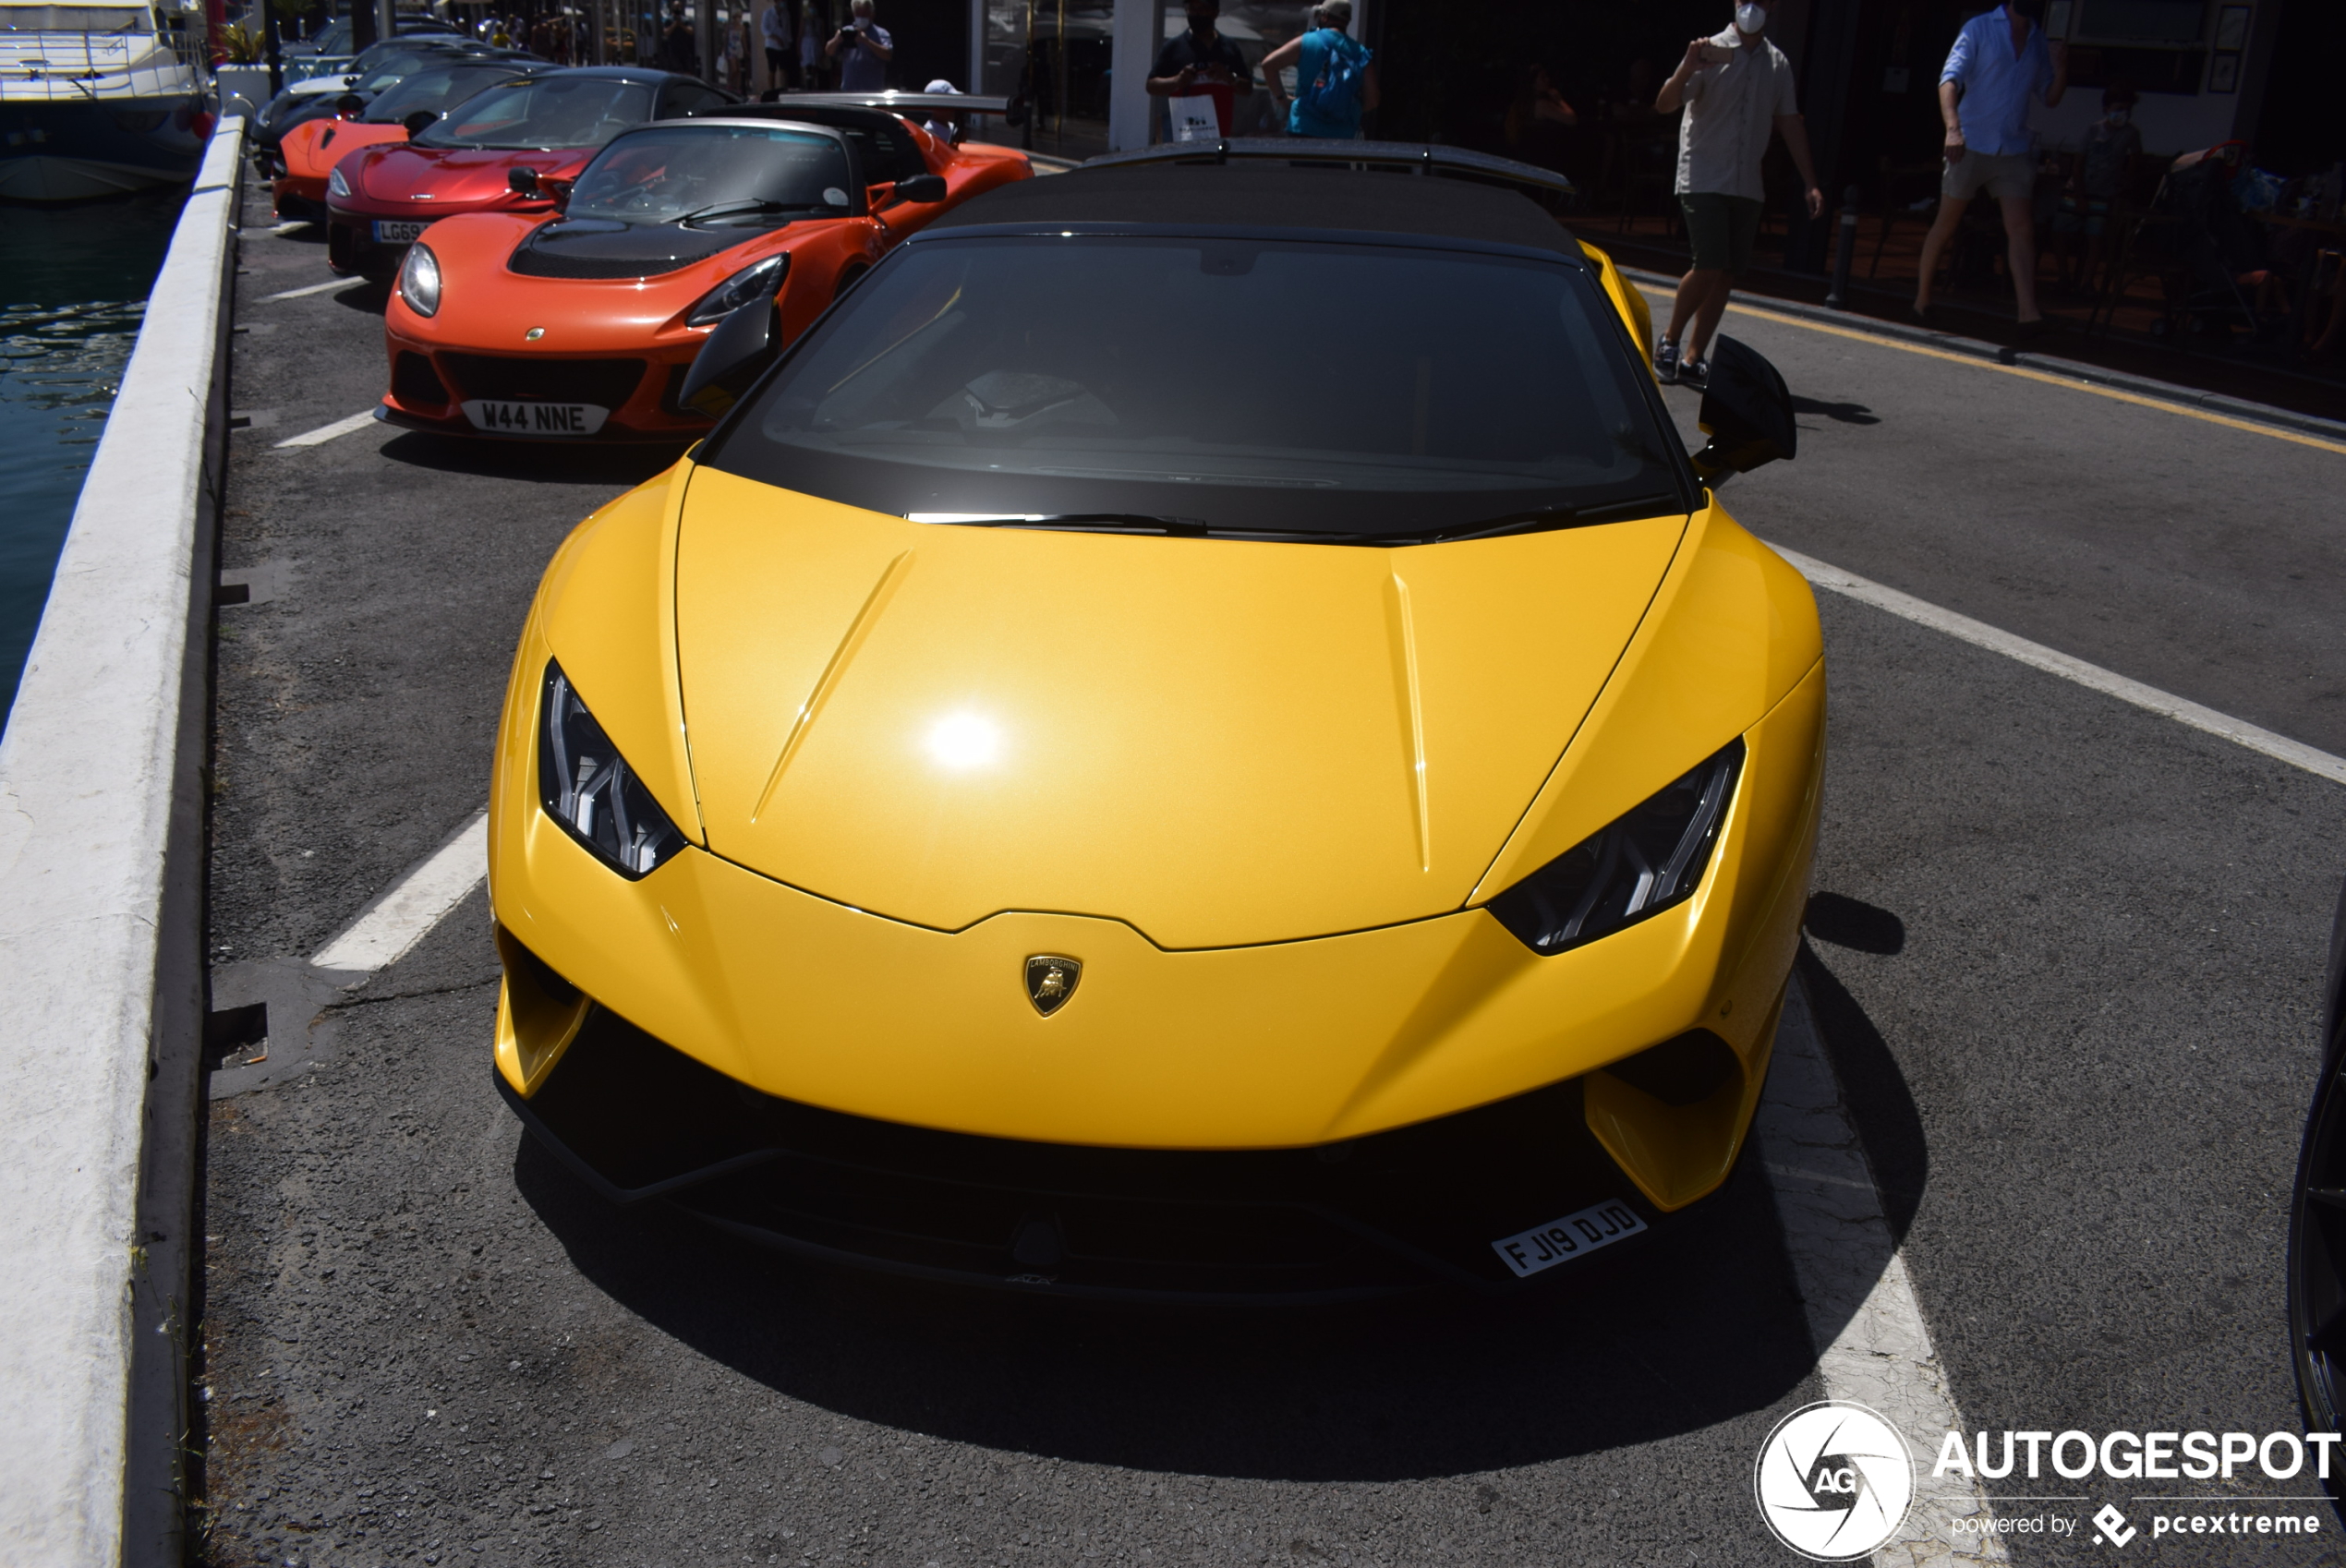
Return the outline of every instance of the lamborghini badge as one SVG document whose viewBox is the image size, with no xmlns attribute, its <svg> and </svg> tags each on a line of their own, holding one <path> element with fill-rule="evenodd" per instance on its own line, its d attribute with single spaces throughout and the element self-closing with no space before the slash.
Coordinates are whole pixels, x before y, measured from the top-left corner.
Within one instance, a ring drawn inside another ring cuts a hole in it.
<svg viewBox="0 0 2346 1568">
<path fill-rule="evenodd" d="M 1062 956 L 1032 955 L 1025 960 L 1024 974 L 1026 992 L 1038 1013 L 1047 1018 L 1060 1008 L 1072 995 L 1080 980 L 1082 968 L 1081 960 Z"/>
</svg>

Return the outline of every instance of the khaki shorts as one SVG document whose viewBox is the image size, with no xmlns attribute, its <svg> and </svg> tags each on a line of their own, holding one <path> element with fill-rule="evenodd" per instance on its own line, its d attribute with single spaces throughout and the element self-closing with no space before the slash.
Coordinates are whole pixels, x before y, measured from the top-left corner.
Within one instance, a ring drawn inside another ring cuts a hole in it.
<svg viewBox="0 0 2346 1568">
<path fill-rule="evenodd" d="M 1969 200 L 1984 189 L 2000 199 L 2027 199 L 2033 195 L 2037 163 L 2032 153 L 1992 155 L 1968 150 L 1961 160 L 1945 164 L 1941 187 L 1943 197 L 1958 200 Z"/>
</svg>

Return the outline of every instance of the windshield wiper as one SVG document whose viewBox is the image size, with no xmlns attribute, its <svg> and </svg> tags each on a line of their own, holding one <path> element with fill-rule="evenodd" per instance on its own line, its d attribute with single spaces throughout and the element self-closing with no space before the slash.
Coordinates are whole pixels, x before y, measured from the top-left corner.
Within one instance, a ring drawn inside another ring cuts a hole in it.
<svg viewBox="0 0 2346 1568">
<path fill-rule="evenodd" d="M 681 225 L 688 225 L 704 219 L 744 213 L 782 211 L 790 210 L 794 206 L 803 207 L 807 204 L 787 204 L 769 199 L 742 199 L 715 204 L 688 212 L 671 221 Z"/>
<path fill-rule="evenodd" d="M 1564 506 L 1524 511 L 1403 537 L 1416 543 L 1447 542 L 1621 522 L 1686 512 L 1683 503 L 1674 496 L 1655 495 L 1583 507 Z"/>
<path fill-rule="evenodd" d="M 1160 534 L 1180 537 L 1206 537 L 1215 533 L 1199 519 L 1135 513 L 1107 513 L 1049 514 L 991 514 L 944 513 L 906 513 L 908 521 L 923 524 L 988 527 L 1024 527 L 1084 531 Z"/>
</svg>

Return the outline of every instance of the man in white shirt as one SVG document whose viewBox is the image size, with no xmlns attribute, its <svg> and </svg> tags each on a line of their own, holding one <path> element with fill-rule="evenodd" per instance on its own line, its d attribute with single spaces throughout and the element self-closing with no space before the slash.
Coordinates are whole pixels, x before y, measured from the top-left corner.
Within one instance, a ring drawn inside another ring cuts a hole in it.
<svg viewBox="0 0 2346 1568">
<path fill-rule="evenodd" d="M 1709 371 L 1704 353 L 1727 306 L 1733 277 L 1747 264 L 1764 203 L 1760 167 L 1772 134 L 1782 133 L 1803 181 L 1809 215 L 1820 216 L 1823 204 L 1796 101 L 1793 67 L 1784 54 L 1764 37 L 1772 0 L 1741 0 L 1731 27 L 1711 37 L 1692 40 L 1676 71 L 1662 85 L 1654 108 L 1664 115 L 1684 107 L 1675 187 L 1690 238 L 1691 264 L 1677 290 L 1668 328 L 1655 355 L 1656 374 L 1664 384 L 1704 384 Z"/>
</svg>

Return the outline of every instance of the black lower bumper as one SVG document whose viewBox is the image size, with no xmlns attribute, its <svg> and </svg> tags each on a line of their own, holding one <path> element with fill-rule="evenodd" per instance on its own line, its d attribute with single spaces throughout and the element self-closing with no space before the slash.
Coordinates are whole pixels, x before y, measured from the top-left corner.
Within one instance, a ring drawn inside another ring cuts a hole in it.
<svg viewBox="0 0 2346 1568">
<path fill-rule="evenodd" d="M 938 1131 L 853 1116 L 767 1095 L 720 1074 L 598 1007 L 543 1087 L 525 1101 L 496 1073 L 499 1089 L 530 1133 L 582 1180 L 613 1203 L 667 1200 L 732 1233 L 800 1255 L 934 1280 L 1078 1297 L 1184 1302 L 1332 1302 L 1446 1285 L 1505 1294 L 1553 1288 L 1632 1260 L 1656 1241 L 1645 1233 L 1519 1280 L 1499 1260 L 1493 1242 L 1601 1203 L 1617 1202 L 1657 1230 L 1663 1222 L 1586 1130 L 1578 1080 L 1446 1118 L 1321 1148 L 1260 1151 L 1155 1151 L 1039 1143 Z"/>
</svg>

